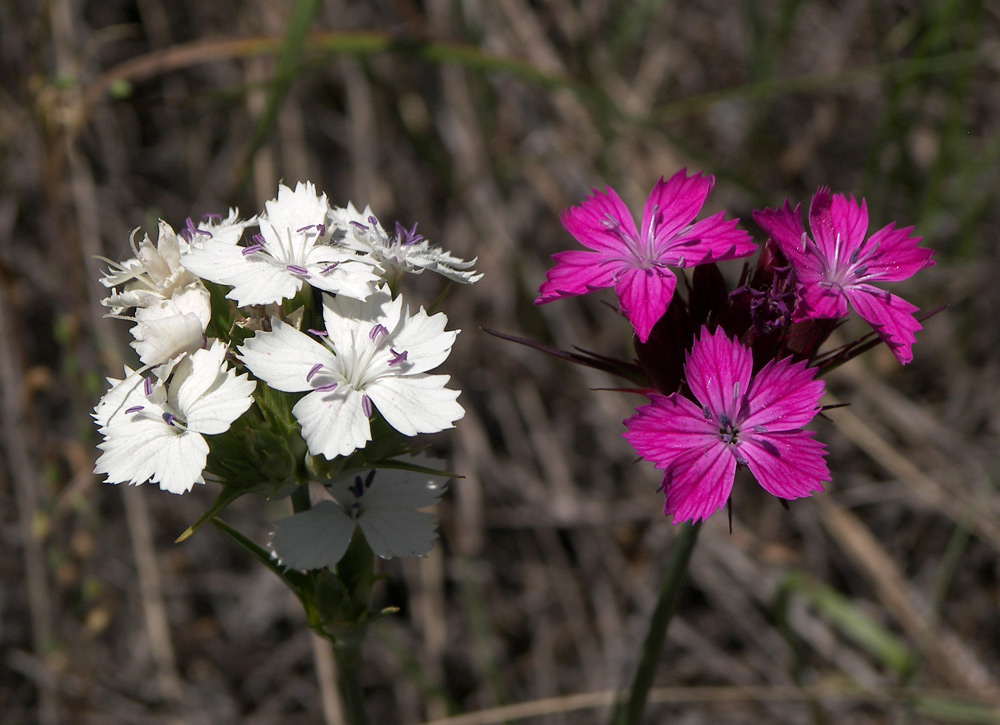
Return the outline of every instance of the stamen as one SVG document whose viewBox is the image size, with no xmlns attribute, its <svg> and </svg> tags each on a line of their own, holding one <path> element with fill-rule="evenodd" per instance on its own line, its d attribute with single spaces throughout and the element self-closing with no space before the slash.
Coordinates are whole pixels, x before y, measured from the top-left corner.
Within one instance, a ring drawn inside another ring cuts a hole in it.
<svg viewBox="0 0 1000 725">
<path fill-rule="evenodd" d="M 368 232 L 368 227 L 362 223 L 354 220 L 353 220 L 348 223 L 357 229 L 362 232 Z"/>
<path fill-rule="evenodd" d="M 247 247 L 242 250 L 242 255 L 245 257 L 255 253 L 262 250 L 263 246 L 258 243 Z"/>
<path fill-rule="evenodd" d="M 202 219 L 206 221 L 222 221 L 223 217 L 221 214 L 211 213 L 207 213 L 202 215 Z"/>
<path fill-rule="evenodd" d="M 316 224 L 315 226 L 317 230 L 318 236 L 321 237 L 325 236 L 325 233 L 326 229 L 325 224 Z"/>
<path fill-rule="evenodd" d="M 850 264 L 856 264 L 859 260 L 861 248 L 857 247 L 851 254 L 849 258 Z"/>
<path fill-rule="evenodd" d="M 322 392 L 329 392 L 335 390 L 339 384 L 335 382 L 315 387 L 313 391 Z"/>
<path fill-rule="evenodd" d="M 252 238 L 255 243 L 261 244 L 265 244 L 265 239 L 261 233 L 255 233 Z"/>
<path fill-rule="evenodd" d="M 733 399 L 736 400 L 739 398 L 740 390 L 740 381 L 735 381 L 733 384 L 733 392 L 732 390 Z"/>
<path fill-rule="evenodd" d="M 749 464 L 748 460 L 738 453 L 735 455 L 735 459 L 738 464 L 746 466 Z"/>
<path fill-rule="evenodd" d="M 712 417 L 712 413 L 708 406 L 703 406 L 703 412 L 704 418 L 709 421 Z"/>
<path fill-rule="evenodd" d="M 306 377 L 306 382 L 311 382 L 311 379 L 315 376 L 317 372 L 323 368 L 323 363 L 317 363 L 311 368 Z"/>
<path fill-rule="evenodd" d="M 326 337 L 330 334 L 327 331 L 323 330 L 308 328 L 306 331 L 316 336 L 322 337 Z"/>
<path fill-rule="evenodd" d="M 129 408 L 125 410 L 125 415 L 130 415 L 138 412 L 143 410 L 145 406 L 138 405 Z"/>
<path fill-rule="evenodd" d="M 391 348 L 390 347 L 390 352 L 394 356 L 389 360 L 388 365 L 393 366 L 407 361 L 407 351 L 398 352 Z"/>
<path fill-rule="evenodd" d="M 307 225 L 305 226 L 300 228 L 296 230 L 296 233 L 302 233 L 315 227 L 313 226 L 315 225 Z"/>
<path fill-rule="evenodd" d="M 370 340 L 375 340 L 378 336 L 383 335 L 388 335 L 388 329 L 380 323 L 374 326 L 369 333 Z"/>
<path fill-rule="evenodd" d="M 370 417 L 372 413 L 372 403 L 370 397 L 366 395 L 363 395 L 362 400 L 362 408 L 364 413 L 366 417 Z"/>
<path fill-rule="evenodd" d="M 765 426 L 761 425 L 758 424 L 753 427 L 753 429 L 756 433 L 760 433 L 760 434 L 768 432 L 768 430 Z"/>
<path fill-rule="evenodd" d="M 854 275 L 857 277 L 861 277 L 867 274 L 868 269 L 868 265 L 861 265 L 854 270 Z"/>
<path fill-rule="evenodd" d="M 173 426 L 178 419 L 174 414 L 165 411 L 162 415 L 162 419 L 169 425 Z"/>
<path fill-rule="evenodd" d="M 370 215 L 368 218 L 369 225 L 372 227 L 378 227 L 378 222 L 377 218 L 373 215 Z"/>
<path fill-rule="evenodd" d="M 289 264 L 291 265 L 286 265 L 286 270 L 294 274 L 300 275 L 304 276 L 309 274 L 309 269 L 305 268 L 298 265 L 293 265 Z"/>
<path fill-rule="evenodd" d="M 721 413 L 719 417 L 720 423 L 722 426 L 729 427 L 731 426 L 731 420 L 726 413 Z"/>
<path fill-rule="evenodd" d="M 323 275 L 327 274 L 335 269 L 339 266 L 340 262 L 339 261 L 331 264 L 324 268 L 320 271 L 320 275 Z"/>
<path fill-rule="evenodd" d="M 151 378 L 144 378 L 144 393 L 147 398 L 152 394 L 152 382 Z"/>
</svg>

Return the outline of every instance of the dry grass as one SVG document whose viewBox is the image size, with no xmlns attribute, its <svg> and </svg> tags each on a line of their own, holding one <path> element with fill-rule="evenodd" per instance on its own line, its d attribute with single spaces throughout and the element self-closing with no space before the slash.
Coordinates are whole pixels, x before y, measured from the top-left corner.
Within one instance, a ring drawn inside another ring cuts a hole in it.
<svg viewBox="0 0 1000 725">
<path fill-rule="evenodd" d="M 919 306 L 952 305 L 928 323 L 907 369 L 881 350 L 830 378 L 831 393 L 852 404 L 821 425 L 835 479 L 829 493 L 782 508 L 747 481 L 737 485 L 732 535 L 721 515 L 707 524 L 693 560 L 690 590 L 670 634 L 649 722 L 985 722 L 927 708 L 973 700 L 1000 706 L 1000 498 L 996 493 L 1000 398 L 997 160 L 1000 150 L 1000 12 L 995 5 L 959 0 L 947 2 L 615 3 L 608 0 L 325 2 L 319 7 L 301 67 L 293 70 L 273 124 L 264 128 L 287 12 L 268 2 L 78 2 L 0 4 L 0 452 L 0 721 L 45 723 L 321 722 L 323 675 L 294 600 L 211 529 L 178 546 L 172 541 L 212 500 L 207 488 L 179 498 L 155 490 L 103 487 L 92 474 L 96 437 L 88 416 L 108 374 L 129 358 L 126 325 L 101 318 L 97 254 L 123 259 L 130 229 L 237 206 L 251 214 L 285 181 L 311 179 L 337 203 L 369 203 L 385 223 L 400 219 L 462 257 L 478 256 L 483 282 L 451 291 L 446 310 L 463 333 L 446 366 L 460 384 L 468 414 L 455 431 L 434 440 L 464 477 L 440 507 L 442 543 L 427 560 L 390 562 L 383 597 L 403 610 L 373 633 L 365 665 L 374 722 L 418 722 L 471 712 L 462 722 L 588 723 L 602 720 L 609 691 L 627 681 L 673 532 L 662 516 L 655 472 L 634 458 L 619 432 L 634 400 L 601 389 L 614 381 L 486 336 L 480 326 L 615 354 L 627 354 L 626 328 L 596 297 L 532 307 L 550 255 L 572 243 L 558 223 L 558 211 L 605 182 L 638 203 L 656 178 L 686 165 L 718 176 L 710 205 L 747 218 L 754 206 L 807 199 L 820 183 L 867 196 L 874 224 L 912 223 L 938 253 L 939 265 L 899 289 Z M 902 649 L 911 672 L 894 670 L 890 649 L 863 646 L 845 630 L 863 616 Z M 246 499 L 233 506 L 227 519 L 261 540 L 275 514 Z M 844 594 L 851 608 L 839 619 L 826 589 Z M 340 33 L 379 32 L 347 50 Z M 419 277 L 417 294 L 432 300 L 438 281 Z M 533 701 L 520 712 L 488 709 Z"/>
</svg>

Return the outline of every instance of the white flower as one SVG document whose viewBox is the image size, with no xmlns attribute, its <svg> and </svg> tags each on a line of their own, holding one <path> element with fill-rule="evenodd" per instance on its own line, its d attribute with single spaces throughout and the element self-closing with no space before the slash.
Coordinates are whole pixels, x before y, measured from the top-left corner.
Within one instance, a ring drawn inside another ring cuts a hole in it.
<svg viewBox="0 0 1000 725">
<path fill-rule="evenodd" d="M 230 208 L 226 219 L 217 214 L 210 214 L 204 215 L 203 220 L 194 227 L 189 223 L 186 229 L 181 232 L 189 242 L 194 241 L 196 237 L 201 238 L 209 238 L 219 242 L 236 245 L 240 240 L 246 227 L 258 225 L 258 220 L 256 216 L 242 221 L 239 217 L 239 212 L 237 208 Z"/>
<path fill-rule="evenodd" d="M 426 269 L 436 272 L 455 282 L 471 284 L 479 280 L 483 275 L 471 269 L 477 260 L 466 261 L 453 256 L 439 247 L 433 246 L 421 235 L 416 232 L 416 224 L 408 230 L 397 222 L 394 236 L 389 237 L 367 205 L 364 211 L 359 213 L 349 201 L 347 208 L 333 208 L 330 214 L 330 223 L 338 228 L 344 235 L 344 243 L 369 255 L 381 265 L 387 273 L 393 271 L 419 274 Z"/>
<path fill-rule="evenodd" d="M 346 552 L 356 525 L 360 527 L 373 552 L 383 558 L 426 555 L 432 548 L 436 533 L 432 514 L 414 510 L 435 504 L 445 488 L 445 482 L 405 470 L 379 469 L 345 480 L 337 481 L 320 490 L 322 499 L 308 510 L 277 521 L 278 529 L 269 544 L 282 565 L 297 569 L 315 569 L 335 566 Z"/>
<path fill-rule="evenodd" d="M 202 476 L 209 448 L 203 436 L 222 433 L 250 407 L 256 383 L 228 368 L 224 359 L 227 349 L 224 343 L 216 340 L 211 347 L 169 362 L 157 369 L 157 377 L 147 377 L 126 367 L 124 380 L 108 379 L 112 386 L 96 407 L 93 416 L 105 440 L 97 447 L 104 452 L 97 460 L 94 473 L 106 474 L 106 482 L 140 484 L 151 480 L 167 491 L 180 494 L 191 490 L 195 483 L 204 483 Z"/>
<path fill-rule="evenodd" d="M 157 242 L 155 247 L 147 234 L 137 246 L 135 239 L 139 229 L 134 229 L 129 240 L 136 257 L 120 263 L 104 258 L 110 268 L 100 280 L 105 287 L 114 288 L 112 294 L 101 303 L 111 308 L 111 316 L 121 317 L 128 308 L 143 308 L 172 297 L 175 293 L 192 285 L 201 286 L 200 280 L 181 265 L 181 257 L 188 251 L 188 242 L 176 234 L 170 225 L 161 220 Z M 208 296 L 206 292 L 203 314 L 198 315 L 207 321 L 209 314 Z"/>
<path fill-rule="evenodd" d="M 326 195 L 318 196 L 313 184 L 299 182 L 294 191 L 283 185 L 279 186 L 277 198 L 266 203 L 266 213 L 259 220 L 260 234 L 254 236 L 251 246 L 237 246 L 229 238 L 217 239 L 198 235 L 182 262 L 187 269 L 205 279 L 233 287 L 227 296 L 239 306 L 274 303 L 293 297 L 305 283 L 322 290 L 361 299 L 371 292 L 378 277 L 368 263 L 353 250 L 331 244 L 331 234 L 326 222 L 329 209 Z"/>
<path fill-rule="evenodd" d="M 194 285 L 171 298 L 136 310 L 136 323 L 130 331 L 135 340 L 131 344 L 145 365 L 157 365 L 185 353 L 192 353 L 201 348 L 205 340 L 204 331 L 209 320 L 198 317 L 203 308 L 200 301 L 209 294 L 203 287 Z"/>
<path fill-rule="evenodd" d="M 253 374 L 278 390 L 289 392 L 310 391 L 291 410 L 302 427 L 302 434 L 311 453 L 331 458 L 362 448 L 371 438 L 369 417 L 376 407 L 388 424 L 406 436 L 435 432 L 448 428 L 465 413 L 456 400 L 460 392 L 445 388 L 449 376 L 426 374 L 447 358 L 458 331 L 444 331 L 447 319 L 443 312 L 429 317 L 422 308 L 413 316 L 398 296 L 394 301 L 384 287 L 363 302 L 324 295 L 324 318 L 327 331 L 318 333 L 325 345 L 273 317 L 271 332 L 258 332 L 238 349 L 242 359 Z"/>
</svg>

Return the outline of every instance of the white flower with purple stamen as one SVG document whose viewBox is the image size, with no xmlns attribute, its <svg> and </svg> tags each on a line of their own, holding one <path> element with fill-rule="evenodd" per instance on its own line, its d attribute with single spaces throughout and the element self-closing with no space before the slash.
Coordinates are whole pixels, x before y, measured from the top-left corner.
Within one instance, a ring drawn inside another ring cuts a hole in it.
<svg viewBox="0 0 1000 725">
<path fill-rule="evenodd" d="M 238 246 L 227 239 L 205 238 L 199 229 L 192 238 L 190 253 L 184 256 L 183 263 L 187 269 L 205 279 L 233 287 L 227 296 L 241 306 L 276 303 L 294 296 L 305 283 L 325 291 L 360 299 L 370 294 L 378 278 L 369 262 L 351 249 L 334 245 L 327 223 L 329 208 L 326 195 L 317 195 L 314 184 L 299 182 L 294 191 L 283 185 L 279 186 L 278 197 L 265 203 L 266 213 L 259 219 L 260 233 L 253 235 L 250 246 Z"/>
<path fill-rule="evenodd" d="M 432 514 L 415 510 L 434 505 L 445 489 L 445 481 L 398 468 L 373 470 L 326 485 L 310 484 L 312 508 L 276 522 L 278 528 L 269 545 L 282 565 L 297 569 L 316 569 L 335 566 L 345 554 L 356 526 L 360 526 L 362 533 L 375 554 L 383 558 L 426 555 L 432 548 L 437 533 Z"/>
<path fill-rule="evenodd" d="M 369 417 L 376 408 L 389 425 L 405 436 L 436 432 L 449 428 L 465 414 L 457 400 L 459 392 L 445 387 L 450 376 L 426 374 L 447 359 L 458 331 L 444 331 L 447 319 L 443 312 L 430 316 L 422 308 L 412 316 L 400 297 L 393 300 L 384 286 L 363 302 L 324 295 L 324 319 L 327 331 L 310 331 L 318 340 L 273 317 L 271 332 L 258 332 L 238 349 L 242 360 L 254 375 L 281 392 L 308 392 L 291 410 L 301 426 L 303 436 L 311 453 L 329 458 L 349 454 L 371 440 Z"/>
<path fill-rule="evenodd" d="M 386 274 L 407 272 L 418 274 L 426 269 L 436 272 L 455 282 L 471 284 L 479 280 L 483 275 L 472 269 L 477 259 L 466 261 L 456 257 L 438 247 L 433 246 L 418 232 L 416 223 L 410 230 L 397 222 L 394 235 L 389 237 L 367 205 L 361 213 L 349 202 L 347 208 L 334 208 L 330 215 L 330 223 L 344 234 L 344 243 L 368 255 L 385 269 Z"/>
<path fill-rule="evenodd" d="M 103 452 L 96 462 L 94 473 L 106 474 L 106 482 L 139 485 L 147 481 L 157 483 L 161 489 L 178 494 L 190 491 L 196 483 L 204 483 L 202 473 L 206 465 L 209 447 L 203 436 L 222 433 L 250 407 L 256 383 L 245 375 L 238 375 L 225 364 L 226 344 L 216 340 L 212 346 L 174 360 L 156 369 L 156 377 L 126 368 L 124 380 L 108 379 L 112 386 L 95 408 L 93 416 L 105 440 L 97 446 Z"/>
<path fill-rule="evenodd" d="M 208 293 L 198 278 L 181 265 L 181 259 L 189 249 L 188 242 L 175 233 L 170 225 L 160 220 L 157 244 L 153 244 L 148 235 L 144 235 L 142 241 L 136 244 L 137 227 L 132 232 L 129 242 L 136 257 L 120 263 L 101 257 L 110 267 L 99 281 L 106 287 L 112 288 L 112 294 L 101 303 L 111 308 L 110 316 L 122 317 L 127 309 L 146 307 L 172 297 L 183 290 L 197 289 L 203 292 L 203 313 L 197 315 L 207 321 L 210 314 Z"/>
</svg>

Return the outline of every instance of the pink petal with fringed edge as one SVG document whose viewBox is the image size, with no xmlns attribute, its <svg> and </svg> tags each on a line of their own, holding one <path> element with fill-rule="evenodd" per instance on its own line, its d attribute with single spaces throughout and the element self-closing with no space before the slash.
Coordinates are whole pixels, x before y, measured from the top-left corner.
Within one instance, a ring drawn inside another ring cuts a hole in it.
<svg viewBox="0 0 1000 725">
<path fill-rule="evenodd" d="M 784 499 L 794 499 L 807 496 L 816 491 L 823 491 L 822 481 L 831 481 L 828 468 L 823 457 L 825 446 L 812 439 L 813 432 L 800 430 L 773 435 L 756 435 L 744 437 L 740 445 L 740 452 L 748 462 L 748 467 L 760 485 L 770 493 Z"/>
<path fill-rule="evenodd" d="M 547 273 L 547 280 L 539 287 L 539 295 L 534 304 L 542 304 L 565 297 L 585 294 L 601 288 L 612 287 L 615 277 L 624 266 L 619 262 L 609 262 L 599 253 L 573 250 L 554 254 L 553 258 L 556 263 Z"/>
<path fill-rule="evenodd" d="M 753 377 L 747 395 L 747 411 L 741 422 L 741 429 L 745 430 L 758 426 L 764 426 L 769 433 L 798 429 L 808 423 L 819 411 L 819 400 L 823 394 L 826 384 L 821 380 L 815 379 L 815 370 L 807 368 L 804 361 L 791 364 L 791 357 L 778 361 L 771 361 Z"/>
<path fill-rule="evenodd" d="M 691 449 L 685 452 L 665 474 L 662 485 L 665 496 L 664 514 L 673 516 L 673 523 L 704 520 L 723 507 L 732 490 L 737 462 L 725 445 L 718 444 L 700 449 Z"/>
<path fill-rule="evenodd" d="M 702 208 L 714 185 L 714 177 L 697 173 L 688 177 L 685 169 L 681 169 L 666 181 L 661 177 L 650 193 L 644 206 L 640 231 L 640 235 L 643 240 L 652 239 L 656 248 L 674 237 L 694 220 Z"/>
<path fill-rule="evenodd" d="M 688 384 L 695 398 L 717 415 L 724 412 L 733 421 L 739 412 L 739 402 L 747 391 L 752 372 L 752 356 L 750 349 L 729 339 L 721 327 L 714 333 L 710 333 L 703 327 L 700 336 L 695 341 L 685 363 L 685 373 Z"/>
<path fill-rule="evenodd" d="M 660 267 L 653 267 L 642 269 L 630 268 L 623 271 L 614 287 L 622 310 L 629 320 L 636 334 L 641 342 L 646 342 L 654 325 L 664 314 L 672 298 L 676 284 L 676 277 L 668 269 Z"/>
<path fill-rule="evenodd" d="M 621 256 L 630 254 L 639 236 L 630 212 L 617 193 L 607 186 L 604 193 L 596 190 L 579 205 L 566 210 L 561 216 L 561 221 L 565 229 L 581 244 L 604 255 Z M 616 222 L 619 226 L 617 231 L 610 227 Z"/>
<path fill-rule="evenodd" d="M 897 296 L 876 288 L 865 286 L 849 290 L 848 295 L 852 305 L 859 315 L 868 322 L 879 336 L 889 347 L 899 362 L 904 365 L 912 361 L 912 344 L 916 341 L 915 334 L 923 326 L 912 316 L 919 308 Z"/>
<path fill-rule="evenodd" d="M 876 279 L 889 282 L 907 279 L 921 269 L 934 265 L 933 250 L 917 246 L 922 238 L 911 236 L 914 227 L 896 229 L 894 224 L 889 224 L 873 234 L 868 241 L 864 251 L 878 249 L 865 263 L 868 279 Z"/>
</svg>

